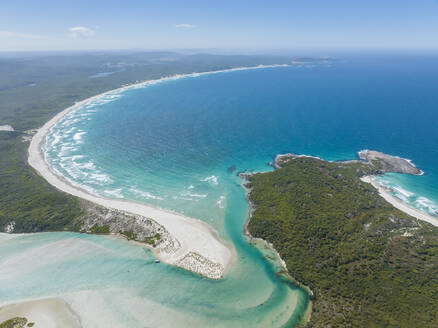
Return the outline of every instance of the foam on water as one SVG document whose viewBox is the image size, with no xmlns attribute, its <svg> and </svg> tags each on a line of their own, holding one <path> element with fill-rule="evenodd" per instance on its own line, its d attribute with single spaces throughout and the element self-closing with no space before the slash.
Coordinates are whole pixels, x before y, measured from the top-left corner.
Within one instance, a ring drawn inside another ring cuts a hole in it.
<svg viewBox="0 0 438 328">
<path fill-rule="evenodd" d="M 428 198 L 421 194 L 417 194 L 411 191 L 407 190 L 401 186 L 399 181 L 397 181 L 396 176 L 392 175 L 384 175 L 375 179 L 376 181 L 387 188 L 387 189 L 392 195 L 401 200 L 412 207 L 429 214 L 437 217 L 438 221 L 438 203 Z"/>
<path fill-rule="evenodd" d="M 218 179 L 218 177 L 213 175 L 202 179 L 201 180 L 201 181 L 206 182 L 208 182 L 212 184 L 213 185 L 217 185 L 219 184 Z"/>
<path fill-rule="evenodd" d="M 224 195 L 221 195 L 217 201 L 216 203 L 219 208 L 225 208 L 225 204 L 226 198 Z"/>
<path fill-rule="evenodd" d="M 104 194 L 107 196 L 108 196 L 116 198 L 124 198 L 123 192 L 123 188 L 119 188 L 115 189 L 108 189 L 104 190 Z"/>
<path fill-rule="evenodd" d="M 140 190 L 133 188 L 132 188 L 128 190 L 136 196 L 138 196 L 141 198 L 146 199 L 163 200 L 165 197 L 154 195 L 152 193 L 145 191 Z"/>
<path fill-rule="evenodd" d="M 81 131 L 76 133 L 73 136 L 73 140 L 77 141 L 75 142 L 77 143 L 81 143 L 82 141 L 82 137 L 85 133 L 86 135 L 86 132 Z"/>
</svg>

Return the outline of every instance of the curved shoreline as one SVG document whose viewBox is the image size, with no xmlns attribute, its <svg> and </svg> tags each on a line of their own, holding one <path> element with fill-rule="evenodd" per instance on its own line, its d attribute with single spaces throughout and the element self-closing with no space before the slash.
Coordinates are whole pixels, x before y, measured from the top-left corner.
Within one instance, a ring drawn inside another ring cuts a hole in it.
<svg viewBox="0 0 438 328">
<path fill-rule="evenodd" d="M 308 300 L 307 305 L 301 320 L 297 327 L 303 327 L 307 325 L 311 317 L 313 304 L 312 300 L 314 296 L 313 291 L 307 286 L 295 279 L 288 271 L 286 263 L 281 256 L 273 244 L 266 240 L 261 238 L 252 236 L 248 229 L 248 225 L 252 217 L 252 215 L 255 210 L 255 205 L 250 201 L 249 195 L 252 189 L 248 187 L 245 183 L 247 180 L 248 175 L 245 173 L 240 173 L 239 176 L 242 180 L 241 186 L 245 191 L 246 196 L 245 197 L 249 206 L 248 211 L 247 217 L 243 229 L 243 234 L 249 239 L 249 243 L 253 246 L 259 249 L 259 251 L 263 252 L 260 246 L 262 245 L 257 245 L 257 241 L 258 242 L 269 249 L 274 253 L 281 265 L 282 273 L 286 278 L 292 282 L 298 287 L 304 290 L 308 295 Z M 248 173 L 249 175 L 253 174 L 269 172 L 265 171 L 263 172 L 252 172 Z M 272 165 L 274 168 L 276 167 Z"/>
<path fill-rule="evenodd" d="M 378 191 L 379 195 L 396 208 L 409 215 L 415 218 L 429 223 L 435 226 L 438 226 L 438 218 L 421 211 L 412 207 L 390 194 L 384 187 L 374 180 L 374 176 L 365 176 L 361 178 L 362 181 L 370 184 Z"/>
<path fill-rule="evenodd" d="M 384 186 L 375 181 L 376 175 L 367 175 L 360 178 L 362 181 L 370 184 L 378 191 L 379 195 L 396 208 L 415 218 L 429 223 L 435 226 L 438 226 L 438 217 L 429 214 L 415 208 L 405 203 L 389 193 Z M 360 159 L 333 161 L 326 161 L 328 162 L 351 163 L 362 161 L 369 162 L 361 157 L 361 154 L 369 152 L 379 153 L 383 155 L 405 161 L 419 172 L 417 173 L 396 172 L 396 173 L 415 175 L 419 176 L 424 175 L 424 171 L 418 169 L 412 160 L 397 156 L 389 155 L 382 153 L 365 149 L 358 152 L 358 156 Z M 274 161 L 269 164 L 276 169 L 281 168 L 280 162 L 283 158 L 294 157 L 294 158 L 305 157 L 314 158 L 320 160 L 324 160 L 316 156 L 304 155 L 297 155 L 290 153 L 280 154 L 275 157 Z M 385 172 L 391 172 L 390 170 Z"/>
<path fill-rule="evenodd" d="M 80 101 L 60 112 L 42 126 L 32 138 L 28 151 L 28 163 L 47 181 L 59 190 L 108 208 L 128 212 L 152 219 L 166 229 L 179 247 L 170 252 L 158 249 L 153 249 L 154 254 L 162 261 L 194 272 L 213 279 L 222 278 L 236 258 L 236 252 L 233 246 L 219 238 L 215 230 L 203 221 L 151 206 L 131 201 L 125 201 L 106 198 L 92 194 L 78 187 L 74 186 L 64 179 L 53 172 L 50 166 L 45 159 L 42 147 L 51 128 L 55 125 L 67 114 L 105 96 L 122 92 L 131 89 L 140 88 L 166 81 L 176 80 L 182 78 L 237 71 L 291 66 L 287 64 L 277 64 L 275 65 L 263 65 L 248 67 L 241 67 L 215 71 L 175 75 L 154 80 L 148 80 L 114 89 Z"/>
</svg>

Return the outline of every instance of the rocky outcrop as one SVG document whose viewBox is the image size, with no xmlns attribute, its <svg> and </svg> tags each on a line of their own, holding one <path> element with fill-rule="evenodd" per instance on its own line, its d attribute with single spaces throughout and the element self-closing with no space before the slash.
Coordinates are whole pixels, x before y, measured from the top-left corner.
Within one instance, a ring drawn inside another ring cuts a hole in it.
<svg viewBox="0 0 438 328">
<path fill-rule="evenodd" d="M 420 175 L 424 173 L 414 165 L 408 160 L 397 156 L 393 156 L 385 154 L 381 152 L 369 150 L 363 150 L 358 153 L 359 158 L 369 163 L 374 166 L 383 173 L 389 172 L 402 173 L 414 175 Z"/>
<path fill-rule="evenodd" d="M 199 254 L 194 252 L 189 252 L 181 259 L 176 263 L 177 266 L 191 271 L 196 272 L 204 276 L 214 279 L 219 279 L 223 277 L 224 268 L 221 264 L 213 262 Z"/>
</svg>

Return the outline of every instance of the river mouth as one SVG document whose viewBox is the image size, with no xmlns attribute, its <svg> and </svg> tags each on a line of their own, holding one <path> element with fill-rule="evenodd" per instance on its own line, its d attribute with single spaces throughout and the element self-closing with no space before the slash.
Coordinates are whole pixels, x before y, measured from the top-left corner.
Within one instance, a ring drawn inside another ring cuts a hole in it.
<svg viewBox="0 0 438 328">
<path fill-rule="evenodd" d="M 170 308 L 178 312 L 194 314 L 204 326 L 204 318 L 217 318 L 217 325 L 235 326 L 248 325 L 289 326 L 301 321 L 308 304 L 306 292 L 287 279 L 276 276 L 277 263 L 268 261 L 261 252 L 248 244 L 242 233 L 248 214 L 248 205 L 245 198 L 245 191 L 240 185 L 241 181 L 236 172 L 218 166 L 210 160 L 209 166 L 202 168 L 203 163 L 189 156 L 195 152 L 206 155 L 209 147 L 190 144 L 189 153 L 181 154 L 186 159 L 183 166 L 175 166 L 178 160 L 174 158 L 160 158 L 169 165 L 161 166 L 161 170 L 156 170 L 156 157 L 164 156 L 162 151 L 144 151 L 142 144 L 120 143 L 118 132 L 124 133 L 131 129 L 119 124 L 116 130 L 108 128 L 109 121 L 119 119 L 99 114 L 112 113 L 114 109 L 123 111 L 118 114 L 130 118 L 129 108 L 137 108 L 135 101 L 143 102 L 142 96 L 145 91 L 158 91 L 162 84 L 107 93 L 77 106 L 60 119 L 51 128 L 42 146 L 45 157 L 52 171 L 73 186 L 90 194 L 117 201 L 143 202 L 184 214 L 200 219 L 217 230 L 220 237 L 233 244 L 237 252 L 237 259 L 224 278 L 216 283 L 176 268 L 161 275 L 161 290 L 158 295 L 147 295 L 143 301 L 159 303 L 165 312 Z M 142 139 L 145 130 L 140 128 L 127 139 L 132 141 Z M 177 286 L 186 286 L 177 291 L 169 288 L 169 281 L 180 281 L 185 281 Z M 171 295 L 176 300 L 167 305 L 161 301 L 163 295 Z M 118 164 L 114 156 L 106 157 L 117 152 L 127 162 Z M 113 131 L 111 141 L 99 133 L 107 133 Z M 147 165 L 142 165 L 138 158 L 148 158 Z M 99 125 L 100 129 L 93 142 L 90 138 L 97 131 Z M 147 156 L 147 152 L 155 156 L 153 160 Z M 180 297 L 184 298 L 184 302 L 175 301 Z M 152 142 L 153 147 L 161 147 Z M 180 81 L 173 81 L 166 86 Z M 166 117 L 160 119 L 166 121 Z"/>
</svg>

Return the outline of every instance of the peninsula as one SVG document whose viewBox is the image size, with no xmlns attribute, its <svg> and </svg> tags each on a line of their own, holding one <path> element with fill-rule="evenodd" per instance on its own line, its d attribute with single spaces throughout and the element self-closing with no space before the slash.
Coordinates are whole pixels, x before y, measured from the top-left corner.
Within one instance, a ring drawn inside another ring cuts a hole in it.
<svg viewBox="0 0 438 328">
<path fill-rule="evenodd" d="M 438 219 L 412 209 L 408 214 L 389 204 L 386 190 L 376 189 L 366 181 L 372 182 L 372 176 L 388 172 L 399 172 L 411 174 L 423 174 L 410 161 L 374 151 L 363 151 L 359 153 L 361 159 L 345 162 L 329 162 L 313 157 L 289 154 L 277 156 L 273 164 L 277 169 L 271 172 L 248 175 L 249 199 L 253 207 L 248 227 L 249 234 L 257 238 L 261 238 L 272 244 L 285 262 L 288 271 L 292 277 L 312 290 L 313 307 L 309 327 L 430 327 L 438 325 L 438 317 L 436 312 L 438 281 L 437 247 L 438 243 Z"/>
</svg>

